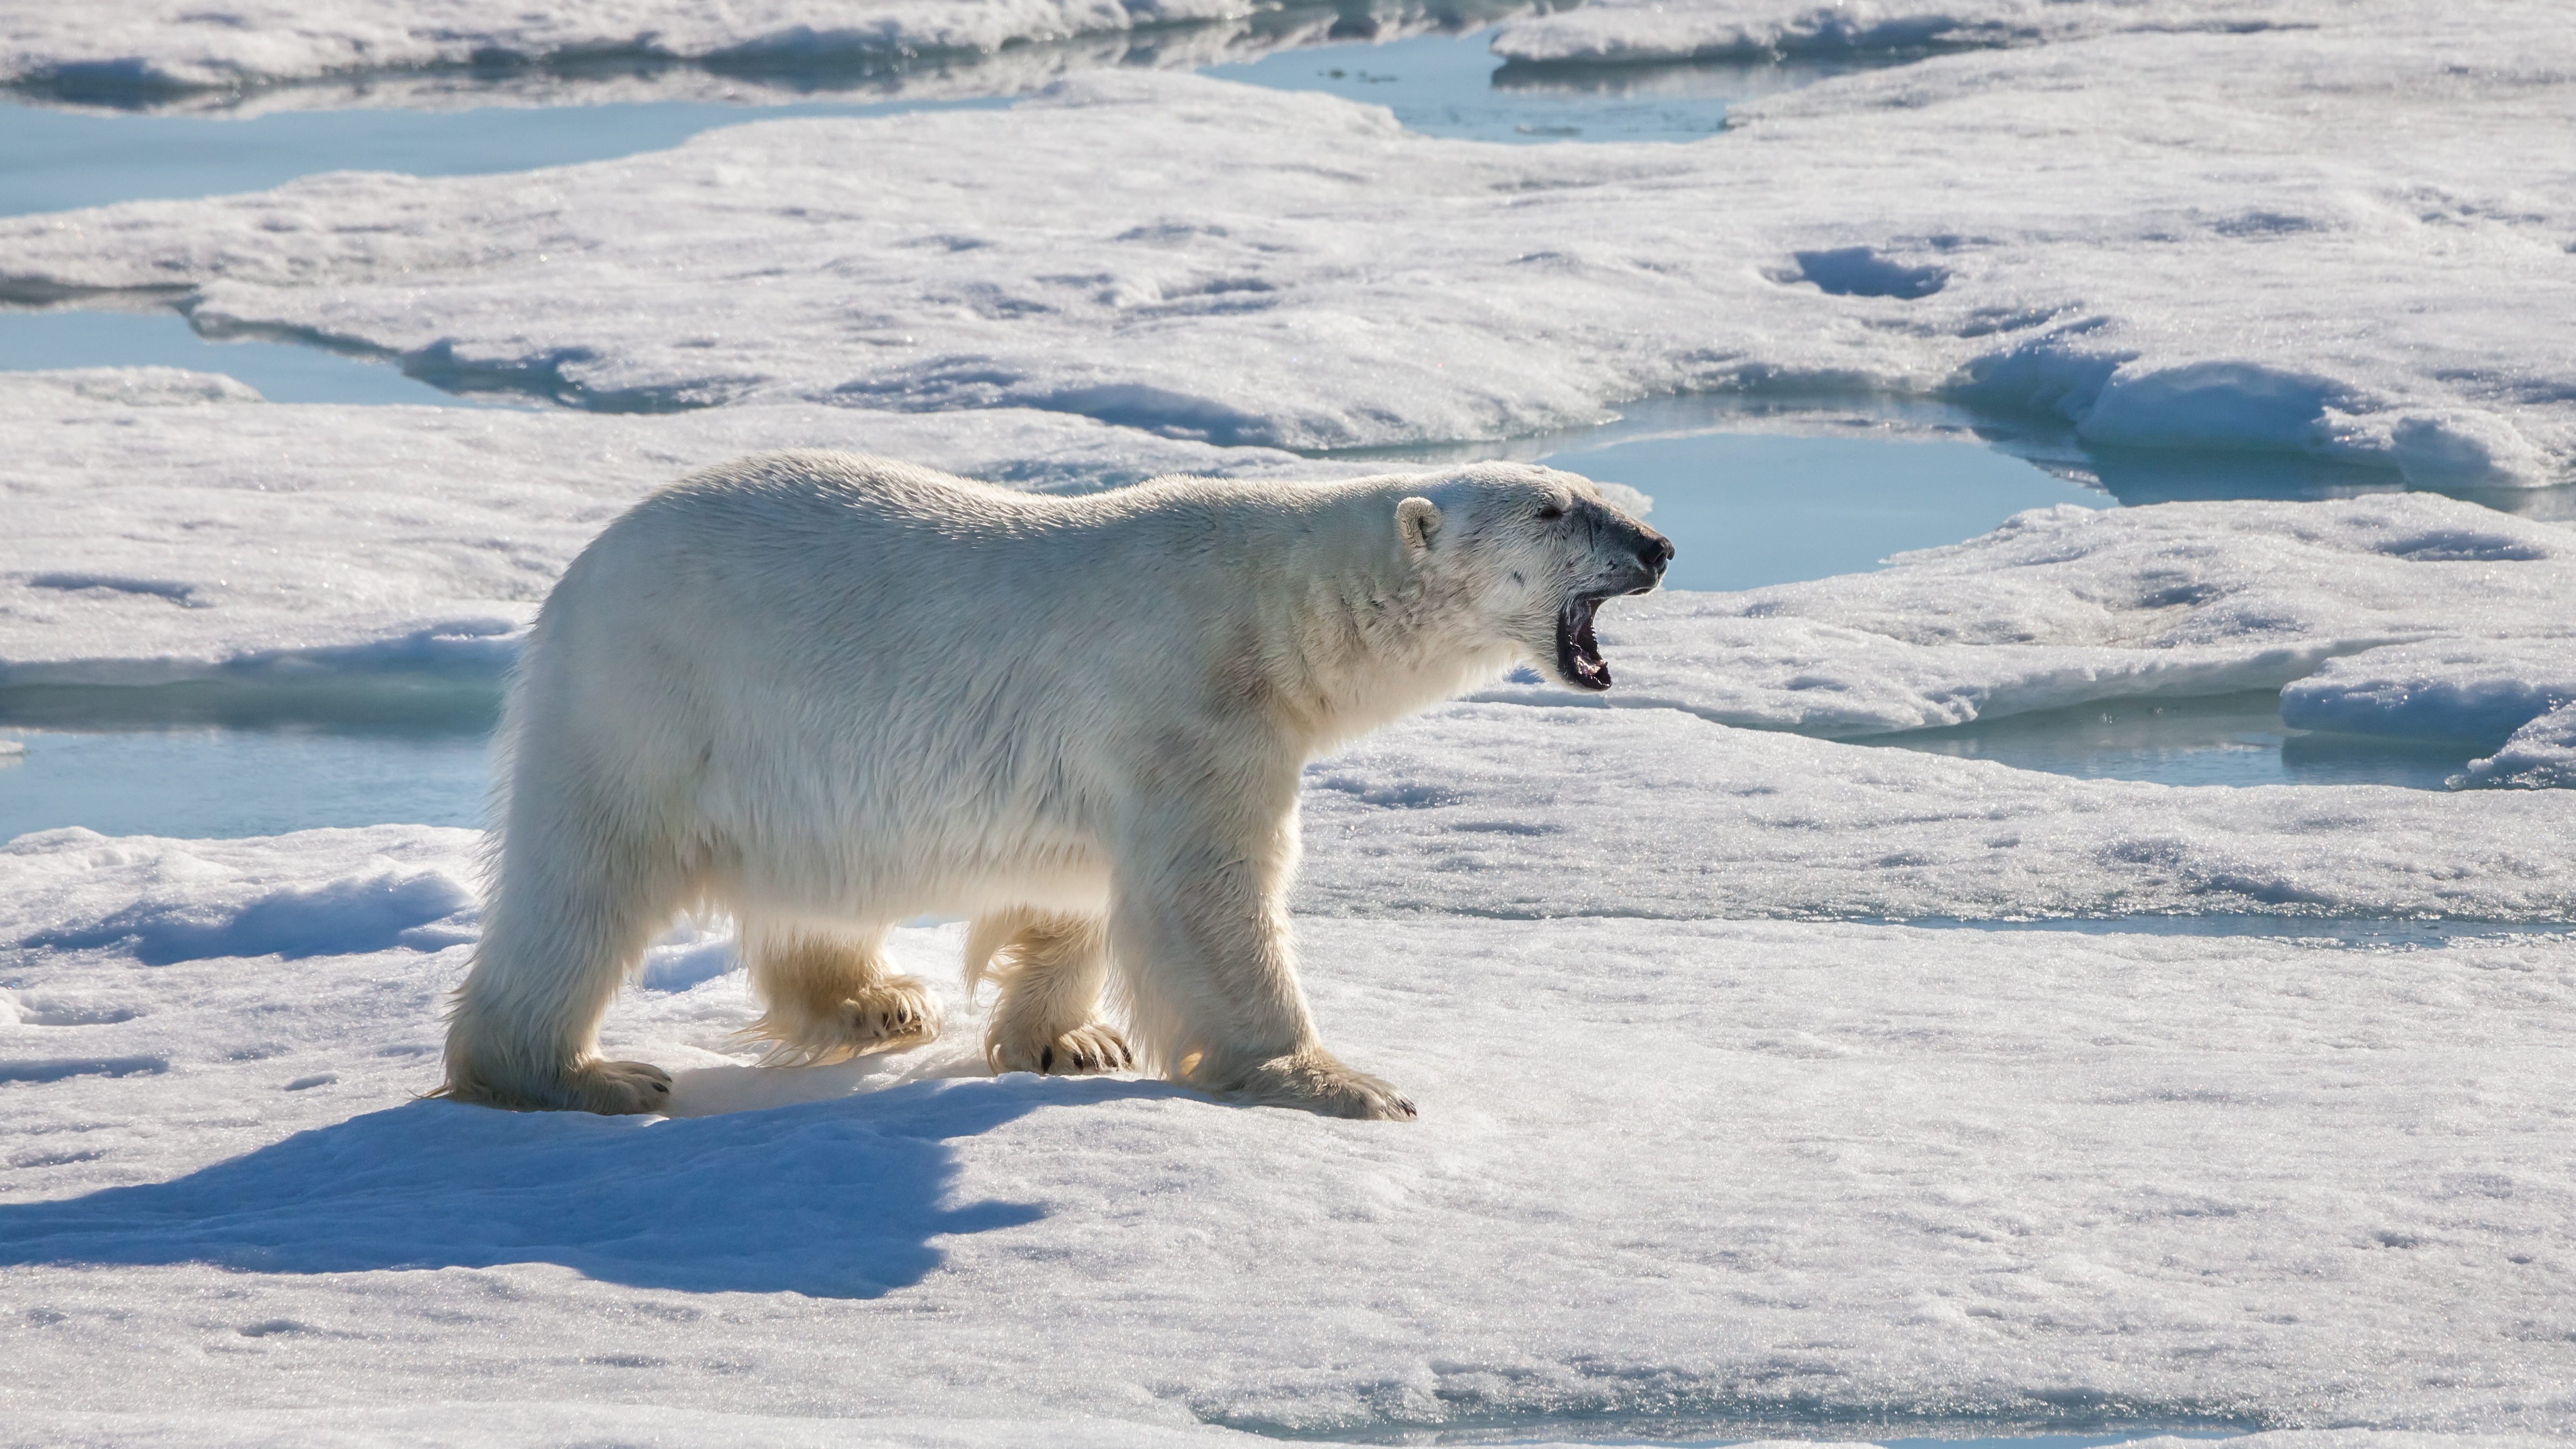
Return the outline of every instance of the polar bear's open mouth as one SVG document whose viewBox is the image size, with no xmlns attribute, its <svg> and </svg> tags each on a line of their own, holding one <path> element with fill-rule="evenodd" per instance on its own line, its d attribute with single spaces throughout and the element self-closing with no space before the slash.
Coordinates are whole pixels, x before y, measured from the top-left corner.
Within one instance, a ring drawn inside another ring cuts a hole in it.
<svg viewBox="0 0 2576 1449">
<path fill-rule="evenodd" d="M 1600 650 L 1594 628 L 1595 614 L 1606 595 L 1572 597 L 1561 609 L 1558 622 L 1556 646 L 1560 677 L 1580 688 L 1604 692 L 1611 687 L 1611 672 Z"/>
</svg>

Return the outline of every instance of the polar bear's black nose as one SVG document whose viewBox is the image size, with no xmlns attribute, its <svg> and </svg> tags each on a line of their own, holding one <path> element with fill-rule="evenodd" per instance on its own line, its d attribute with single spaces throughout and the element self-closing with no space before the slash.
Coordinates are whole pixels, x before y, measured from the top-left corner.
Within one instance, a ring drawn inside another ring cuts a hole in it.
<svg viewBox="0 0 2576 1449">
<path fill-rule="evenodd" d="M 1675 547 L 1668 538 L 1650 529 L 1639 527 L 1638 557 L 1641 564 L 1650 576 L 1650 583 L 1659 582 L 1667 566 L 1675 555 Z"/>
</svg>

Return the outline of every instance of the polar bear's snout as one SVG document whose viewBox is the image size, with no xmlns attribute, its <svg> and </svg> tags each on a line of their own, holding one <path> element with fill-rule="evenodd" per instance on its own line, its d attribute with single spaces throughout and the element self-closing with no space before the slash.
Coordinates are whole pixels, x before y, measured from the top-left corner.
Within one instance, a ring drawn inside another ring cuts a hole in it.
<svg viewBox="0 0 2576 1449">
<path fill-rule="evenodd" d="M 1619 527 L 1634 538 L 1627 541 L 1634 554 L 1633 568 L 1638 582 L 1619 592 L 1633 594 L 1649 592 L 1658 585 L 1675 554 L 1675 547 L 1668 538 L 1647 527 L 1622 519 Z"/>
<path fill-rule="evenodd" d="M 1608 662 L 1601 652 L 1594 625 L 1598 609 L 1608 598 L 1648 592 L 1658 586 L 1676 550 L 1668 538 L 1615 510 L 1595 504 L 1591 553 L 1597 572 L 1577 586 L 1559 608 L 1556 623 L 1555 656 L 1559 678 L 1571 686 L 1590 691 L 1606 691 L 1613 684 Z"/>
</svg>

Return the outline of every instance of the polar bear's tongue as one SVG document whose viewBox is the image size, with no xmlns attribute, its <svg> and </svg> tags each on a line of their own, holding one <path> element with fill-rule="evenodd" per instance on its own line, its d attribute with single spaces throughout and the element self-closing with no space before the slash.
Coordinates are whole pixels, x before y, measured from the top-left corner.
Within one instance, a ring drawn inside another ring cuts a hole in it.
<svg viewBox="0 0 2576 1449">
<path fill-rule="evenodd" d="M 1557 646 L 1561 676 L 1581 687 L 1595 691 L 1611 688 L 1611 675 L 1606 660 L 1600 651 L 1594 628 L 1594 617 L 1601 602 L 1597 596 L 1571 599 L 1560 613 Z"/>
</svg>

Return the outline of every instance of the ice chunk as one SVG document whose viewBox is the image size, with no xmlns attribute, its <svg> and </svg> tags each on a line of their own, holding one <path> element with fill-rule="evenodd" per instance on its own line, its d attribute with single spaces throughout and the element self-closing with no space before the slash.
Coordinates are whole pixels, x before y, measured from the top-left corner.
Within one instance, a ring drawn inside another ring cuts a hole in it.
<svg viewBox="0 0 2576 1449">
<path fill-rule="evenodd" d="M 2568 702 L 2520 727 L 2494 756 L 2472 761 L 2466 773 L 2451 780 L 2453 788 L 2490 787 L 2576 789 L 2576 704 Z"/>
<path fill-rule="evenodd" d="M 73 399 L 138 406 L 173 406 L 264 401 L 256 389 L 231 377 L 162 366 L 102 367 L 0 373 L 0 398 L 6 398 L 11 410 L 43 406 L 39 400 L 48 391 Z"/>
<path fill-rule="evenodd" d="M 344 955 L 391 948 L 417 928 L 471 910 L 475 895 L 451 876 L 433 871 L 401 876 L 390 873 L 337 879 L 313 887 L 276 890 L 235 906 L 210 912 L 145 903 L 85 925 L 41 932 L 26 937 L 24 945 L 60 949 L 123 947 L 148 966 L 219 957 Z"/>
<path fill-rule="evenodd" d="M 2114 371 L 2092 403 L 2077 414 L 2078 434 L 2093 443 L 2139 447 L 2177 446 L 2201 448 L 2297 451 L 2315 447 L 2329 407 L 2341 407 L 2349 401 L 2341 387 L 2326 378 L 2235 362 L 2205 362 L 2143 369 L 2133 364 Z"/>
<path fill-rule="evenodd" d="M 2453 639 L 2377 649 L 2328 663 L 2317 674 L 2283 689 L 2283 722 L 2298 728 L 2476 743 L 2490 750 L 2527 724 L 2576 698 L 2576 622 L 2560 617 L 2545 622 L 2570 626 L 2553 637 Z"/>
</svg>

